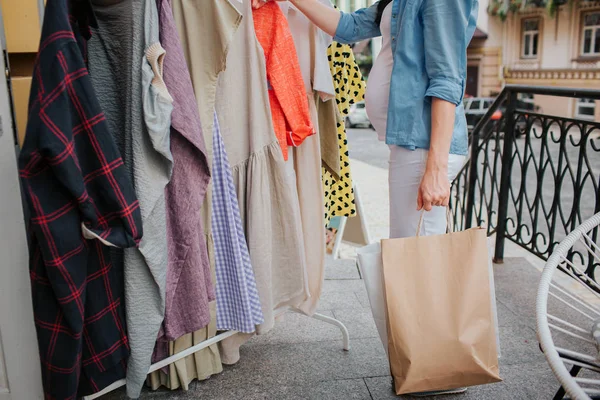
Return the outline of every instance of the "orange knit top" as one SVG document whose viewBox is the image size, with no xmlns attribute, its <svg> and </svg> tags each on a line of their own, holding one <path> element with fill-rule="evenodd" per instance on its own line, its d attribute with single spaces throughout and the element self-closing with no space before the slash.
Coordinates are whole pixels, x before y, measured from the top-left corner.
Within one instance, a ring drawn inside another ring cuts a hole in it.
<svg viewBox="0 0 600 400">
<path fill-rule="evenodd" d="M 276 135 L 281 147 L 285 160 L 288 160 L 288 146 L 297 147 L 309 136 L 315 133 L 311 120 L 307 96 L 294 42 L 285 16 L 279 7 L 275 2 L 270 2 L 253 11 L 253 16 L 256 34 L 265 54 L 267 78 L 269 83 L 269 95 L 272 117 Z"/>
</svg>

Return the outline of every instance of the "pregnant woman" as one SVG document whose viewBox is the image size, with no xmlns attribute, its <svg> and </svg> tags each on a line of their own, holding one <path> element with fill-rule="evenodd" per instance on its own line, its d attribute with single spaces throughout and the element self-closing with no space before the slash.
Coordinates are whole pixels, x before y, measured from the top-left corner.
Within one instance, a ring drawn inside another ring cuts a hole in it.
<svg viewBox="0 0 600 400">
<path fill-rule="evenodd" d="M 421 235 L 443 234 L 446 230 L 446 209 L 450 196 L 450 184 L 461 168 L 468 150 L 467 126 L 462 102 L 466 78 L 466 50 L 475 29 L 478 10 L 478 0 L 380 0 L 370 7 L 351 13 L 340 12 L 316 0 L 289 0 L 316 25 L 342 43 L 351 43 L 379 36 L 383 36 L 383 46 L 369 76 L 366 98 L 367 113 L 379 137 L 389 145 L 391 152 L 389 165 L 390 219 L 390 237 L 398 238 L 415 236 L 422 210 L 426 210 Z M 422 396 L 464 392 L 464 388 L 449 391 L 414 394 Z M 253 7 L 259 7 L 269 0 L 253 0 Z"/>
<path fill-rule="evenodd" d="M 468 150 L 467 127 L 462 103 L 466 78 L 466 50 L 475 29 L 478 7 L 478 0 L 380 0 L 370 7 L 351 13 L 340 12 L 316 0 L 289 0 L 316 25 L 342 43 L 351 43 L 383 35 L 383 47 L 369 75 L 366 98 L 367 113 L 379 137 L 390 146 L 389 178 L 390 190 L 390 238 L 414 237 L 422 210 L 426 210 L 421 235 L 443 234 L 446 230 L 446 210 L 450 196 L 450 184 L 462 166 Z M 266 0 L 253 0 L 254 7 L 260 7 Z"/>
</svg>

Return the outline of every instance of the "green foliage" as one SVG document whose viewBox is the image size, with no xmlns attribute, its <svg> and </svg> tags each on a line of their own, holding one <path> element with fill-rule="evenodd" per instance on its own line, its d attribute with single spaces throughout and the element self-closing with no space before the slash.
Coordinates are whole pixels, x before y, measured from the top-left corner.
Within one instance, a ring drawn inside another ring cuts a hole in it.
<svg viewBox="0 0 600 400">
<path fill-rule="evenodd" d="M 503 21 L 505 21 L 509 12 L 515 13 L 520 11 L 527 7 L 545 7 L 550 17 L 554 17 L 561 6 L 568 4 L 572 5 L 577 0 L 491 0 L 487 10 L 489 15 L 498 17 Z"/>
</svg>

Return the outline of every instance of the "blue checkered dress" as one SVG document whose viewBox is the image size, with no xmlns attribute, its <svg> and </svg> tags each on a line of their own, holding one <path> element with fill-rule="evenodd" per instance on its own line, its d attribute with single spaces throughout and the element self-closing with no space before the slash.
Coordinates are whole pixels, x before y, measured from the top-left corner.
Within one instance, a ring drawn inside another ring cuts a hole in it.
<svg viewBox="0 0 600 400">
<path fill-rule="evenodd" d="M 262 311 L 246 240 L 242 225 L 237 196 L 226 151 L 220 131 L 216 113 L 213 128 L 213 152 L 212 175 L 213 188 L 212 195 L 212 219 L 211 224 L 215 250 L 216 272 L 217 330 L 234 330 L 246 333 L 251 333 L 255 331 L 255 326 L 265 322 Z"/>
</svg>

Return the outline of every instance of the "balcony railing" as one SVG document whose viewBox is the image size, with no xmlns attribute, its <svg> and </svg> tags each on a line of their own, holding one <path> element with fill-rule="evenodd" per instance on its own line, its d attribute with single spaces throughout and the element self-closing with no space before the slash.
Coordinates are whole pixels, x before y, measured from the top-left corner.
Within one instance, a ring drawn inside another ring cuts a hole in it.
<svg viewBox="0 0 600 400">
<path fill-rule="evenodd" d="M 547 11 L 550 16 L 555 16 L 557 11 L 562 7 L 571 4 L 576 6 L 581 9 L 594 8 L 600 5 L 600 1 L 596 0 L 490 0 L 488 6 L 488 14 L 499 17 L 504 21 L 510 13 L 518 13 L 531 12 L 536 13 L 543 9 Z"/>
<path fill-rule="evenodd" d="M 504 78 L 510 80 L 584 80 L 597 81 L 600 77 L 600 70 L 596 64 L 587 66 L 581 66 L 576 69 L 540 69 L 534 68 L 530 69 L 525 67 L 505 68 L 504 71 Z"/>
<path fill-rule="evenodd" d="M 495 262 L 503 262 L 505 242 L 509 240 L 544 260 L 549 257 L 555 245 L 584 220 L 600 211 L 600 123 L 542 114 L 515 108 L 519 94 L 527 94 L 577 98 L 600 99 L 600 91 L 595 90 L 534 87 L 507 85 L 471 134 L 470 159 L 454 182 L 451 202 L 455 229 L 459 230 L 475 226 L 485 225 L 490 235 L 495 234 Z M 587 274 L 593 278 L 597 266 L 589 255 L 589 249 L 575 247 L 568 257 L 587 267 Z M 491 117 L 504 103 L 507 107 L 500 120 L 492 121 Z M 598 244 L 598 232 L 594 231 L 593 238 Z"/>
</svg>

